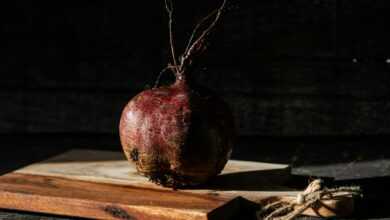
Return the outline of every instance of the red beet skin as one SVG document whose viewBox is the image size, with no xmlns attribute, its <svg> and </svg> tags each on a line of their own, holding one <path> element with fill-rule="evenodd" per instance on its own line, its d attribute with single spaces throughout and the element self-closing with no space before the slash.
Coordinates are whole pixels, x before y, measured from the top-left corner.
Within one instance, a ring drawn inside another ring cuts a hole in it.
<svg viewBox="0 0 390 220">
<path fill-rule="evenodd" d="M 120 121 L 120 138 L 123 149 L 128 160 L 134 162 L 139 173 L 149 177 L 151 181 L 165 186 L 178 187 L 203 183 L 220 173 L 229 158 L 233 146 L 234 134 L 234 125 L 232 115 L 227 105 L 218 97 L 206 90 L 188 83 L 185 78 L 178 78 L 175 83 L 170 86 L 155 88 L 144 91 L 133 98 L 124 109 Z"/>
</svg>

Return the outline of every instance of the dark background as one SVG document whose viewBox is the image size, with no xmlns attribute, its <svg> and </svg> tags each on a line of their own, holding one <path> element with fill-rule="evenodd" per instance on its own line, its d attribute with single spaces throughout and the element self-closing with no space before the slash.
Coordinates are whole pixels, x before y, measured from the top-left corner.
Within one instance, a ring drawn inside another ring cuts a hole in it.
<svg viewBox="0 0 390 220">
<path fill-rule="evenodd" d="M 211 39 L 209 50 L 198 64 L 200 68 L 196 76 L 199 82 L 217 91 L 230 105 L 234 112 L 240 137 L 235 152 L 258 150 L 276 144 L 287 151 L 308 142 L 314 144 L 326 141 L 337 143 L 386 140 L 390 132 L 389 72 L 390 68 L 389 15 L 390 4 L 385 0 L 301 0 L 285 1 L 273 0 L 257 1 L 253 0 L 239 1 L 232 0 Z M 57 2 L 45 3 L 29 1 L 9 3 L 0 7 L 1 24 L 0 101 L 0 132 L 4 143 L 21 146 L 45 142 L 53 148 L 69 143 L 69 147 L 94 147 L 108 149 L 119 149 L 118 134 L 118 122 L 122 108 L 135 94 L 153 85 L 158 74 L 168 61 L 167 17 L 161 1 L 114 2 L 108 1 Z M 196 20 L 218 5 L 219 1 L 176 1 L 175 31 L 179 50 L 183 47 Z"/>
<path fill-rule="evenodd" d="M 386 0 L 247 0 L 243 1 L 231 0 L 223 17 L 209 40 L 209 49 L 198 62 L 198 70 L 194 76 L 198 82 L 213 89 L 225 99 L 234 111 L 239 137 L 233 153 L 233 158 L 278 162 L 291 162 L 316 152 L 321 153 L 320 157 L 308 157 L 326 163 L 380 157 L 389 152 L 388 148 L 390 133 L 390 22 L 389 15 L 390 3 Z M 79 147 L 119 151 L 118 124 L 121 111 L 127 102 L 140 91 L 153 86 L 160 70 L 167 64 L 169 56 L 167 18 L 162 1 L 119 2 L 109 1 L 50 2 L 16 1 L 1 3 L 0 10 L 1 37 L 0 46 L 0 138 L 1 142 L 0 161 L 0 172 L 6 171 L 65 149 Z M 178 51 L 182 49 L 196 21 L 221 2 L 217 1 L 175 1 L 175 33 Z M 162 81 L 172 80 L 172 76 L 165 74 Z"/>
</svg>

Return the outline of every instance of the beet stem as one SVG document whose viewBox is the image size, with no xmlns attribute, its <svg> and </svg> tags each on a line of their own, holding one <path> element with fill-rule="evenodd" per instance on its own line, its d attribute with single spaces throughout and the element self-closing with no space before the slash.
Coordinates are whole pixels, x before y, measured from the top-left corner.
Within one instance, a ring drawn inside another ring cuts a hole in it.
<svg viewBox="0 0 390 220">
<path fill-rule="evenodd" d="M 176 72 L 179 72 L 176 58 L 175 51 L 175 47 L 173 33 L 172 27 L 173 19 L 173 5 L 172 0 L 165 0 L 166 11 L 167 11 L 169 18 L 169 33 L 171 52 L 172 57 L 174 68 L 175 66 Z"/>
<path fill-rule="evenodd" d="M 195 26 L 189 39 L 185 50 L 183 54 L 179 58 L 180 64 L 178 65 L 177 59 L 175 51 L 175 44 L 172 25 L 173 23 L 173 4 L 172 0 L 165 0 L 165 7 L 169 17 L 168 28 L 169 26 L 169 33 L 170 45 L 172 60 L 173 64 L 170 64 L 161 71 L 156 82 L 156 86 L 157 85 L 161 76 L 167 69 L 171 69 L 174 73 L 177 80 L 181 80 L 184 79 L 184 76 L 187 65 L 190 65 L 191 62 L 189 62 L 192 55 L 205 49 L 204 42 L 205 37 L 208 35 L 217 23 L 221 15 L 226 4 L 227 0 L 223 0 L 223 1 L 220 7 L 214 10 L 206 16 Z M 201 26 L 215 15 L 214 19 L 209 26 L 205 29 L 203 31 L 197 39 L 193 41 Z"/>
<path fill-rule="evenodd" d="M 169 68 L 169 66 L 168 66 L 164 68 L 163 68 L 158 75 L 157 79 L 156 80 L 153 88 L 157 88 L 159 86 L 160 80 L 162 76 L 162 74 L 166 72 Z"/>
<path fill-rule="evenodd" d="M 183 70 L 185 63 L 192 55 L 193 54 L 204 49 L 204 40 L 206 36 L 210 33 L 217 23 L 221 15 L 226 4 L 227 0 L 223 0 L 221 6 L 217 9 L 213 11 L 208 15 L 203 18 L 195 27 L 189 41 L 186 49 L 182 57 L 181 62 L 180 70 Z M 197 31 L 203 23 L 210 19 L 215 13 L 215 17 L 213 21 L 202 33 L 192 44 L 192 41 Z"/>
</svg>

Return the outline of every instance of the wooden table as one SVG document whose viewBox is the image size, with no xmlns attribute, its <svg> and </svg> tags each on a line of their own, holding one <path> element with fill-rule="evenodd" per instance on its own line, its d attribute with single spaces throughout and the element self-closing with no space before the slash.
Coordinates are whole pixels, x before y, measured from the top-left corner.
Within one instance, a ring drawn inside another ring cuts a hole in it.
<svg viewBox="0 0 390 220">
<path fill-rule="evenodd" d="M 34 145 L 32 147 L 29 139 L 24 141 L 29 142 L 28 146 L 17 147 L 19 143 L 16 145 L 12 144 L 7 148 L 3 148 L 5 153 L 0 154 L 0 158 L 1 164 L 0 169 L 0 173 L 4 173 L 49 157 L 69 149 L 69 146 L 72 141 L 67 141 L 59 142 L 59 147 L 53 148 L 49 143 L 53 143 L 53 139 L 44 140 L 39 138 L 33 140 Z M 50 215 L 31 213 L 4 210 L 0 210 L 0 219 L 40 219 L 44 220 L 49 219 L 80 219 L 78 218 L 73 218 Z M 383 204 L 376 204 L 373 210 L 364 212 L 366 217 L 361 219 L 370 219 L 371 215 L 373 220 L 380 213 L 379 217 L 390 216 L 390 213 L 386 214 L 388 209 L 384 207 L 387 205 Z M 265 149 L 263 153 L 269 158 L 275 159 L 279 161 L 286 161 L 286 154 L 280 155 L 280 148 L 272 146 Z M 250 153 L 245 156 L 245 151 L 242 151 L 235 154 L 242 158 L 247 157 L 253 159 L 255 155 Z M 240 214 L 242 219 L 253 219 L 253 215 L 244 212 Z M 289 149 L 289 154 L 292 158 L 293 156 L 294 149 Z M 84 143 L 77 145 L 72 145 L 78 147 L 87 145 Z M 318 218 L 309 218 L 303 217 L 302 219 L 320 219 Z M 46 142 L 46 144 L 38 144 L 42 142 Z M 24 139 L 19 138 L 19 141 Z M 15 138 L 11 138 L 12 141 Z M 100 146 L 105 144 L 104 142 Z"/>
</svg>

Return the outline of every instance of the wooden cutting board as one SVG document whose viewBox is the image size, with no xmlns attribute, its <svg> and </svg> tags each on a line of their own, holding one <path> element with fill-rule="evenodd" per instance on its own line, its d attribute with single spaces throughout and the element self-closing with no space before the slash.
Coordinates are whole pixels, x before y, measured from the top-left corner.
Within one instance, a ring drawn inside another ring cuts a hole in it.
<svg viewBox="0 0 390 220">
<path fill-rule="evenodd" d="M 283 186 L 290 176 L 287 165 L 255 162 L 230 160 L 221 174 L 206 186 L 182 190 L 174 190 L 153 184 L 146 178 L 137 174 L 135 167 L 125 159 L 121 152 L 115 152 L 88 150 L 72 150 L 42 162 L 36 163 L 4 175 L 0 177 L 0 208 L 11 209 L 101 219 L 224 219 L 229 219 L 238 213 L 242 207 L 242 197 L 250 201 L 259 201 L 275 196 L 289 197 L 295 196 L 298 192 Z"/>
</svg>

